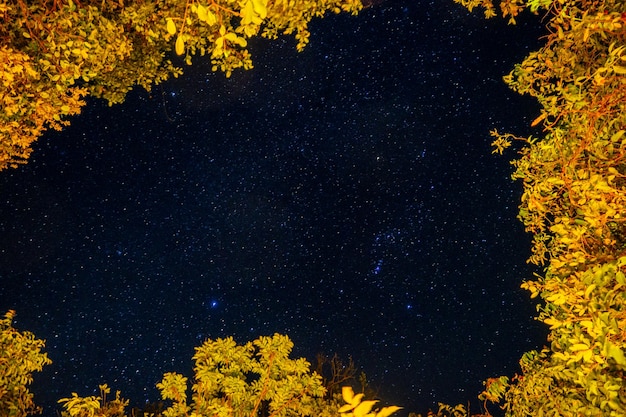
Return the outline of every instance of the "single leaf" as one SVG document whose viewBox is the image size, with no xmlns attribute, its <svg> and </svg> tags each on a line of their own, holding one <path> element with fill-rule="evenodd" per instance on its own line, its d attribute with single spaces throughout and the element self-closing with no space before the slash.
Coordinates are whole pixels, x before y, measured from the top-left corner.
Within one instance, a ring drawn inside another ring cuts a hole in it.
<svg viewBox="0 0 626 417">
<path fill-rule="evenodd" d="M 613 68 L 613 71 L 617 74 L 626 74 L 626 67 L 619 66 L 615 65 Z"/>
<path fill-rule="evenodd" d="M 358 393 L 360 394 L 355 395 L 352 400 L 351 402 L 351 406 L 354 408 L 358 406 L 361 402 L 361 401 L 364 396 L 364 394 L 362 393 Z"/>
<path fill-rule="evenodd" d="M 354 392 L 351 386 L 343 386 L 342 389 L 342 394 L 343 400 L 350 405 L 354 396 Z"/>
<path fill-rule="evenodd" d="M 571 346 L 570 349 L 573 352 L 582 350 L 586 350 L 590 348 L 587 344 L 582 343 L 578 343 Z"/>
<path fill-rule="evenodd" d="M 206 23 L 210 26 L 211 26 L 217 23 L 217 18 L 215 14 L 211 11 L 207 9 L 207 14 Z"/>
<path fill-rule="evenodd" d="M 168 18 L 167 21 L 167 31 L 170 35 L 174 35 L 176 32 L 176 26 L 174 22 L 171 18 Z"/>
<path fill-rule="evenodd" d="M 182 36 L 179 35 L 176 40 L 175 47 L 175 51 L 177 55 L 181 55 L 184 53 L 185 49 L 184 41 L 182 37 Z"/>
<path fill-rule="evenodd" d="M 395 412 L 401 409 L 403 407 L 393 406 L 387 406 L 389 407 L 385 407 L 379 411 L 376 415 L 376 417 L 387 417 L 389 416 Z"/>
<path fill-rule="evenodd" d="M 614 359 L 619 365 L 626 366 L 626 358 L 622 350 L 617 346 L 611 343 L 608 348 L 607 356 Z"/>
<path fill-rule="evenodd" d="M 354 410 L 353 413 L 355 417 L 362 417 L 366 416 L 377 402 L 376 400 L 367 400 L 369 401 L 364 401 L 359 404 Z"/>
<path fill-rule="evenodd" d="M 531 127 L 535 127 L 537 125 L 543 120 L 545 119 L 547 115 L 546 113 L 542 113 L 542 114 L 532 121 L 531 126 Z"/>
<path fill-rule="evenodd" d="M 596 284 L 592 284 L 585 290 L 584 297 L 588 299 L 592 291 L 596 288 Z"/>
<path fill-rule="evenodd" d="M 207 8 L 201 5 L 198 5 L 197 8 L 196 12 L 199 20 L 205 22 L 207 22 L 208 17 L 208 13 Z"/>
</svg>

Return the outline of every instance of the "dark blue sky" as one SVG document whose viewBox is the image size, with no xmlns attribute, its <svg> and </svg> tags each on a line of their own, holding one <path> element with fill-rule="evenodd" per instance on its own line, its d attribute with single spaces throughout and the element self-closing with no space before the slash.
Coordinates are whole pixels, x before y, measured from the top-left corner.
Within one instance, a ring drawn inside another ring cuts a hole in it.
<svg viewBox="0 0 626 417">
<path fill-rule="evenodd" d="M 35 377 L 36 400 L 53 416 L 56 399 L 75 393 L 91 396 L 104 381 L 135 405 L 159 399 L 155 385 L 165 371 L 191 373 L 193 349 L 205 339 L 232 335 L 241 342 L 276 332 L 288 334 L 296 344 L 295 354 L 312 359 L 317 352 L 353 357 L 384 399 L 422 413 L 439 401 L 453 403 L 474 400 L 486 378 L 515 372 L 520 354 L 543 344 L 544 336 L 533 319 L 535 305 L 518 286 L 534 270 L 526 264 L 530 240 L 515 217 L 521 188 L 510 180 L 512 151 L 503 157 L 491 155 L 489 129 L 527 134 L 537 110 L 532 101 L 510 92 L 500 79 L 539 42 L 538 18 L 512 28 L 497 20 L 485 21 L 449 1 L 388 0 L 355 16 L 340 15 L 313 22 L 310 46 L 298 55 L 293 39 L 251 41 L 255 69 L 231 77 L 210 73 L 210 64 L 198 56 L 183 77 L 155 87 L 150 94 L 137 89 L 123 105 L 110 108 L 95 100 L 62 133 L 50 132 L 39 141 L 28 165 L 0 173 L 0 308 L 17 310 L 16 325 L 44 339 L 54 364 Z"/>
</svg>

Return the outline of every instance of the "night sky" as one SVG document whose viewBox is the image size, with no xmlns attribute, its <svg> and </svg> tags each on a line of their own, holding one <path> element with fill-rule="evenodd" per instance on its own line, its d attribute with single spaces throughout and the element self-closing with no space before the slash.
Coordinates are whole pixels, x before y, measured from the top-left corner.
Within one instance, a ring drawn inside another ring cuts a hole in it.
<svg viewBox="0 0 626 417">
<path fill-rule="evenodd" d="M 60 397 L 95 394 L 105 381 L 135 405 L 160 399 L 155 385 L 166 371 L 179 371 L 191 376 L 193 348 L 207 338 L 233 336 L 240 343 L 277 332 L 290 335 L 295 344 L 294 355 L 313 359 L 318 352 L 354 359 L 384 399 L 420 413 L 440 402 L 457 403 L 475 399 L 486 378 L 517 372 L 520 355 L 545 343 L 542 327 L 534 321 L 535 303 L 518 285 L 535 270 L 525 262 L 530 250 L 529 237 L 516 217 L 521 185 L 510 181 L 512 150 L 503 156 L 491 155 L 491 128 L 527 135 L 538 109 L 532 100 L 509 91 L 500 78 L 540 43 L 540 17 L 523 19 L 517 27 L 469 13 L 451 1 L 390 0 L 364 10 L 359 16 L 333 15 L 313 22 L 310 46 L 298 54 L 292 38 L 251 41 L 255 69 L 226 78 L 220 73 L 211 73 L 209 61 L 198 56 L 183 76 L 147 92 L 137 88 L 123 105 L 111 107 L 94 99 L 64 132 L 50 132 L 40 139 L 27 166 L 0 172 L 0 310 L 16 309 L 15 325 L 47 341 L 46 350 L 54 363 L 35 375 L 35 399 L 52 417 Z"/>
</svg>

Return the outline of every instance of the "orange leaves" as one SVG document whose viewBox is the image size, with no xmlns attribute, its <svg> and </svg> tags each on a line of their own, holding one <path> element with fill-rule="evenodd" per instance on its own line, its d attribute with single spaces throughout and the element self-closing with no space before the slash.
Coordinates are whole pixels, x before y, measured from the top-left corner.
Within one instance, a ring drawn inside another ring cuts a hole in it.
<svg viewBox="0 0 626 417">
<path fill-rule="evenodd" d="M 48 128 L 59 129 L 67 124 L 67 117 L 80 111 L 83 97 L 89 94 L 107 100 L 110 105 L 124 101 L 126 93 L 137 84 L 149 90 L 154 85 L 182 72 L 163 56 L 172 49 L 190 65 L 193 54 L 210 55 L 214 71 L 221 70 L 228 76 L 237 68 L 250 69 L 252 65 L 251 55 L 247 49 L 248 39 L 259 34 L 260 28 L 265 27 L 262 35 L 273 39 L 279 32 L 296 35 L 298 51 L 308 42 L 308 23 L 315 16 L 321 17 L 328 10 L 356 13 L 362 7 L 359 0 L 270 1 L 266 0 L 192 0 L 156 5 L 155 1 L 131 2 L 121 9 L 104 2 L 99 8 L 87 2 L 61 2 L 52 7 L 41 0 L 32 0 L 28 8 L 0 5 L 0 12 L 9 24 L 1 38 L 5 41 L 0 54 L 0 103 L 4 112 L 0 115 L 0 170 L 23 163 L 30 154 L 32 142 Z"/>
<path fill-rule="evenodd" d="M 547 115 L 546 113 L 542 113 L 542 114 L 533 120 L 531 124 L 531 127 L 535 127 L 536 126 L 541 122 L 547 117 Z"/>
<path fill-rule="evenodd" d="M 4 111 L 0 117 L 0 170 L 9 167 L 13 167 L 25 162 L 31 151 L 30 146 L 45 129 L 49 127 L 60 129 L 64 125 L 63 116 L 79 113 L 83 104 L 82 97 L 86 94 L 86 90 L 74 87 L 66 91 L 58 88 L 56 84 L 49 84 L 46 79 L 41 77 L 30 57 L 25 54 L 3 46 L 0 50 L 0 62 L 8 63 L 0 72 L 0 102 Z"/>
</svg>

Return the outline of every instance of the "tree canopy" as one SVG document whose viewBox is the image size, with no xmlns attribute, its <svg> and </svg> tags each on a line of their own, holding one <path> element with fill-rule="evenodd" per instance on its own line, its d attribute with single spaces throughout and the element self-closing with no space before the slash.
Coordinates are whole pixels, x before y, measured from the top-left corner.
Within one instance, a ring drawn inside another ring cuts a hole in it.
<svg viewBox="0 0 626 417">
<path fill-rule="evenodd" d="M 122 102 L 129 91 L 138 84 L 146 89 L 182 72 L 169 58 L 172 50 L 190 64 L 194 55 L 209 55 L 215 71 L 223 71 L 228 77 L 236 68 L 251 69 L 253 64 L 246 42 L 249 38 L 257 36 L 273 39 L 282 34 L 295 36 L 297 50 L 301 51 L 309 41 L 308 23 L 315 17 L 322 17 L 328 12 L 358 12 L 362 7 L 360 0 L 129 0 L 54 0 L 0 0 L 0 101 L 2 109 L 0 116 L 0 170 L 26 162 L 32 150 L 31 144 L 48 128 L 59 129 L 68 124 L 68 117 L 80 112 L 87 95 L 107 100 L 110 105 Z"/>
<path fill-rule="evenodd" d="M 532 253 L 528 261 L 544 268 L 542 274 L 521 284 L 533 297 L 540 297 L 538 320 L 549 326 L 548 346 L 523 354 L 520 373 L 510 378 L 505 376 L 488 379 L 481 400 L 500 403 L 507 416 L 626 416 L 626 7 L 623 0 L 501 0 L 497 9 L 491 0 L 455 0 L 469 8 L 482 7 L 487 18 L 500 14 L 514 24 L 523 10 L 544 14 L 549 32 L 542 48 L 530 54 L 504 79 L 514 91 L 535 97 L 542 107 L 532 125 L 543 129 L 538 137 L 522 137 L 493 130 L 494 153 L 502 153 L 516 140 L 524 144 L 513 163 L 513 178 L 521 180 L 524 188 L 518 216 L 533 237 Z M 0 169 L 23 163 L 31 151 L 30 144 L 48 127 L 60 129 L 68 116 L 79 112 L 86 95 L 104 98 L 111 104 L 120 102 L 135 84 L 147 88 L 181 72 L 166 57 L 172 49 L 189 63 L 196 53 L 210 55 L 214 69 L 230 74 L 234 69 L 252 67 L 246 39 L 259 35 L 274 39 L 280 33 L 295 35 L 299 50 L 308 42 L 307 22 L 327 11 L 357 12 L 361 6 L 356 0 L 285 1 L 243 0 L 176 1 L 156 0 L 129 2 L 106 0 L 78 3 L 57 1 L 13 2 L 0 1 L 3 19 L 0 27 L 2 70 L 0 137 Z M 182 415 L 213 400 L 214 370 L 198 364 L 197 393 L 191 406 L 180 393 L 187 388 L 185 377 L 167 373 L 161 385 L 163 397 L 174 401 L 172 415 Z M 18 367 L 23 377 L 15 391 L 20 415 L 33 407 L 27 388 L 31 373 L 47 362 L 37 341 L 25 363 L 0 361 Z M 349 414 L 368 415 L 372 404 L 346 391 L 343 398 L 351 407 L 341 408 Z M 105 399 L 74 397 L 65 401 L 68 413 L 88 407 L 99 408 Z M 35 343 L 29 334 L 23 342 L 12 333 L 10 312 L 4 321 L 5 342 L 16 341 L 18 350 Z M 468 415 L 466 407 L 441 405 L 437 415 Z M 243 381 L 230 380 L 234 387 L 224 385 L 217 401 L 236 393 Z M 307 375 L 304 364 L 295 365 L 282 356 L 285 366 Z M 315 377 L 304 379 L 311 394 L 320 390 Z M 230 342 L 218 340 L 246 361 L 250 359 Z M 285 353 L 291 348 L 287 339 L 280 339 L 275 351 Z M 7 378 L 0 385 L 0 399 L 5 395 Z M 115 410 L 123 407 L 123 401 L 116 397 Z M 196 359 L 206 353 L 200 347 Z M 252 389 L 253 396 L 265 391 Z"/>
<path fill-rule="evenodd" d="M 502 401 L 508 416 L 566 415 L 621 416 L 626 414 L 626 67 L 626 4 L 621 0 L 504 0 L 499 5 L 499 12 L 513 24 L 522 10 L 544 14 L 549 32 L 542 48 L 529 54 L 504 80 L 514 91 L 537 98 L 542 110 L 532 124 L 543 129 L 540 136 L 523 138 L 494 131 L 494 153 L 502 153 L 516 139 L 525 144 L 514 164 L 513 178 L 522 181 L 524 189 L 518 216 L 533 237 L 531 262 L 544 267 L 544 273 L 521 284 L 534 297 L 541 297 L 538 319 L 550 327 L 549 347 L 525 353 L 520 362 L 522 372 L 511 379 L 505 377 L 490 379 L 482 396 L 485 400 Z M 498 13 L 491 0 L 456 0 L 469 8 L 483 6 L 486 18 Z"/>
</svg>

